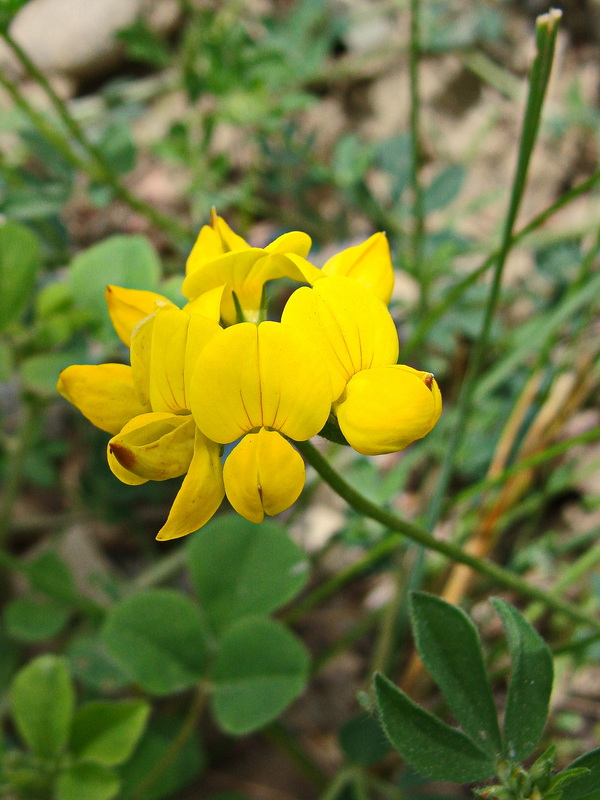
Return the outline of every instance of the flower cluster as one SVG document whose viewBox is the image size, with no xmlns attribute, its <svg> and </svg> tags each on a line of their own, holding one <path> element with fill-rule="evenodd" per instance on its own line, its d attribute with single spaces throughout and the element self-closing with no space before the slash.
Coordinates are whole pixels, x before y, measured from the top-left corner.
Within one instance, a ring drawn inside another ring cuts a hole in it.
<svg viewBox="0 0 600 800">
<path fill-rule="evenodd" d="M 189 301 L 182 309 L 154 292 L 107 286 L 107 304 L 115 330 L 130 350 L 130 366 L 115 364 L 72 366 L 62 372 L 57 389 L 95 425 L 111 434 L 107 452 L 110 469 L 123 483 L 134 484 L 186 475 L 158 539 L 173 539 L 197 530 L 211 518 L 226 495 L 233 508 L 255 523 L 292 506 L 305 484 L 304 460 L 290 442 L 307 440 L 331 426 L 358 452 L 369 455 L 399 451 L 434 428 L 441 411 L 441 397 L 433 375 L 397 363 L 399 345 L 395 325 L 387 309 L 393 286 L 393 271 L 385 234 L 375 234 L 362 244 L 342 251 L 318 270 L 307 259 L 311 241 L 303 232 L 286 233 L 264 248 L 251 247 L 214 213 L 210 225 L 203 228 L 189 257 L 182 292 Z M 283 277 L 304 284 L 291 294 L 279 322 L 265 320 L 265 283 Z"/>
</svg>

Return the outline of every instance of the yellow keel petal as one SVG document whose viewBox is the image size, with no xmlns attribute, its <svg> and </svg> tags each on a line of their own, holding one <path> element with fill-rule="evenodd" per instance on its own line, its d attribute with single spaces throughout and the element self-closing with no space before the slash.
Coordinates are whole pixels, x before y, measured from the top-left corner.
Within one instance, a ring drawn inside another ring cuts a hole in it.
<svg viewBox="0 0 600 800">
<path fill-rule="evenodd" d="M 416 440 L 430 432 L 437 422 L 441 413 L 442 403 L 439 389 L 431 373 L 422 372 L 403 365 L 394 365 L 365 370 L 355 375 L 350 381 L 335 410 L 341 430 L 350 445 L 363 455 L 375 455 L 400 451 Z"/>
<path fill-rule="evenodd" d="M 257 433 L 245 436 L 229 455 L 225 463 L 223 473 L 225 488 L 228 499 L 235 510 L 247 519 L 257 523 L 262 521 L 265 513 L 272 516 L 281 512 L 290 507 L 301 493 L 305 480 L 305 468 L 301 457 L 288 441 L 275 431 L 268 431 L 263 428 Z"/>
<path fill-rule="evenodd" d="M 195 426 L 191 416 L 180 416 L 151 413 L 137 418 L 136 428 L 121 433 L 111 439 L 108 446 L 109 451 L 124 469 L 142 478 L 160 481 L 179 476 L 186 472 L 190 464 L 193 454 Z"/>
</svg>

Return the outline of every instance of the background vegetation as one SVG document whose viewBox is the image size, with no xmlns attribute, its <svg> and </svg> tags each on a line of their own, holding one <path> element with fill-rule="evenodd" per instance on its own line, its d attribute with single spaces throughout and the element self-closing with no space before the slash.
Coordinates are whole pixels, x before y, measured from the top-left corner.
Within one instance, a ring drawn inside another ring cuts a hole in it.
<svg viewBox="0 0 600 800">
<path fill-rule="evenodd" d="M 600 493 L 598 198 L 598 28 L 593 6 L 566 6 L 546 107 L 538 124 L 551 57 L 528 79 L 535 39 L 534 5 L 440 0 L 418 2 L 179 2 L 168 25 L 157 28 L 143 12 L 117 33 L 115 59 L 90 68 L 39 65 L 8 24 L 36 4 L 5 0 L 0 7 L 6 66 L 0 72 L 0 245 L 1 576 L 0 683 L 4 721 L 3 796 L 87 800 L 221 797 L 379 797 L 405 799 L 472 796 L 463 778 L 435 783 L 418 775 L 389 748 L 365 694 L 377 669 L 429 709 L 445 711 L 413 653 L 408 592 L 420 588 L 464 607 L 481 631 L 496 707 L 506 706 L 506 647 L 489 595 L 507 599 L 533 623 L 555 655 L 555 688 L 542 744 L 555 743 L 557 769 L 597 746 L 600 717 L 600 645 L 598 640 Z M 398 275 L 392 308 L 400 330 L 403 362 L 436 372 L 446 409 L 434 433 L 401 454 L 370 459 L 323 441 L 319 450 L 366 499 L 478 558 L 487 558 L 556 601 L 553 608 L 490 574 L 476 574 L 344 504 L 311 470 L 306 492 L 289 513 L 258 528 L 225 512 L 186 541 L 158 545 L 153 538 L 174 496 L 177 482 L 130 487 L 120 484 L 105 466 L 106 438 L 54 393 L 58 372 L 69 364 L 123 360 L 125 354 L 109 323 L 102 294 L 107 283 L 159 291 L 177 301 L 186 256 L 212 205 L 236 230 L 258 245 L 291 228 L 310 233 L 318 261 L 380 229 L 387 231 Z M 556 613 L 565 601 L 580 614 Z"/>
</svg>

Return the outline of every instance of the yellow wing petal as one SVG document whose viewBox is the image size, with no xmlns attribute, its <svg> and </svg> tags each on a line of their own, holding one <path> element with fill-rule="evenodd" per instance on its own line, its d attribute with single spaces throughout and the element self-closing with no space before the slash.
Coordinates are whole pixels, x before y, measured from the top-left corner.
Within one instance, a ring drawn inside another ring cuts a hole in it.
<svg viewBox="0 0 600 800">
<path fill-rule="evenodd" d="M 136 419 L 136 428 L 120 433 L 111 439 L 108 445 L 109 451 L 126 470 L 142 478 L 160 481 L 179 476 L 186 472 L 190 464 L 193 454 L 195 425 L 190 415 L 185 416 L 165 415 L 159 412 L 158 417 L 156 413 L 146 414 Z"/>
<path fill-rule="evenodd" d="M 57 391 L 66 399 L 78 408 L 85 417 L 97 427 L 112 434 L 119 432 L 128 421 L 148 410 L 139 400 L 134 388 L 132 368 L 121 364 L 103 364 L 101 365 L 75 365 L 67 368 L 61 372 L 57 385 Z"/>
<path fill-rule="evenodd" d="M 109 285 L 105 291 L 105 296 L 111 321 L 119 337 L 126 346 L 130 347 L 131 334 L 136 325 L 145 317 L 153 313 L 159 307 L 170 307 L 174 305 L 171 301 L 157 293 L 144 290 L 135 290 Z"/>
<path fill-rule="evenodd" d="M 348 248 L 337 254 L 327 261 L 322 270 L 325 275 L 329 276 L 338 275 L 352 278 L 368 288 L 387 306 L 391 298 L 394 282 L 394 275 L 389 246 L 385 233 L 376 233 L 359 245 Z"/>
<path fill-rule="evenodd" d="M 431 373 L 421 372 L 402 364 L 365 370 L 353 376 L 335 409 L 341 430 L 350 445 L 363 455 L 375 455 L 400 451 L 416 440 L 430 432 L 437 422 L 441 413 L 442 403 L 439 389 Z"/>
<path fill-rule="evenodd" d="M 251 522 L 262 522 L 265 513 L 272 516 L 290 507 L 301 493 L 305 480 L 305 469 L 302 459 L 295 449 L 279 433 L 262 428 L 257 434 L 247 434 L 229 455 L 225 462 L 223 473 L 225 488 L 228 499 L 235 510 Z"/>
<path fill-rule="evenodd" d="M 213 516 L 221 503 L 224 495 L 223 477 L 219 446 L 205 437 L 200 431 L 196 429 L 193 458 L 185 478 L 173 504 L 166 523 L 159 532 L 156 538 L 163 541 L 181 537 L 199 529 Z"/>
</svg>

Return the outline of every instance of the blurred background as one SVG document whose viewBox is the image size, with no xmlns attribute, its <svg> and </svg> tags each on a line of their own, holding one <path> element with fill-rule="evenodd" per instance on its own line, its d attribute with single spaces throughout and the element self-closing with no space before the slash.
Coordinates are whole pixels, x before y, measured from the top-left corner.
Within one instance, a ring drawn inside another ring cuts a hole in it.
<svg viewBox="0 0 600 800">
<path fill-rule="evenodd" d="M 102 294 L 106 283 L 157 290 L 177 301 L 186 256 L 213 206 L 250 243 L 261 246 L 288 229 L 310 233 L 315 264 L 383 229 L 390 240 L 397 277 L 392 307 L 408 364 L 436 372 L 447 408 L 435 433 L 408 452 L 373 460 L 332 449 L 345 475 L 374 499 L 418 520 L 428 505 L 453 420 L 454 404 L 481 323 L 488 283 L 467 279 L 498 246 L 514 170 L 535 37 L 535 15 L 548 10 L 541 2 L 430 0 L 421 3 L 418 155 L 424 217 L 420 255 L 414 257 L 415 221 L 411 174 L 410 14 L 407 0 L 29 0 L 18 10 L 0 47 L 0 216 L 29 250 L 25 261 L 4 244 L 1 256 L 22 282 L 0 298 L 0 411 L 2 418 L 0 523 L 10 578 L 6 578 L 0 677 L 4 687 L 24 658 L 49 644 L 68 653 L 79 681 L 95 683 L 99 661 L 81 638 L 70 640 L 69 615 L 47 605 L 18 575 L 20 564 L 57 551 L 83 594 L 108 603 L 130 579 L 149 569 L 171 575 L 177 564 L 176 544 L 158 545 L 152 540 L 178 487 L 173 481 L 130 488 L 119 483 L 105 465 L 106 438 L 55 395 L 57 374 L 69 364 L 123 360 L 127 356 L 109 325 Z M 600 528 L 600 459 L 598 402 L 600 201 L 596 186 L 600 119 L 600 2 L 565 0 L 557 58 L 517 230 L 580 183 L 590 179 L 591 191 L 580 194 L 525 236 L 508 260 L 500 309 L 438 534 L 466 541 L 490 518 L 499 561 L 545 586 L 592 546 Z M 329 576 L 380 541 L 384 531 L 354 515 L 309 476 L 309 489 L 285 521 L 312 555 L 318 576 Z M 369 639 L 320 674 L 308 704 L 292 721 L 324 764 L 336 764 L 335 729 L 346 719 L 364 675 Z M 554 729 L 563 737 L 564 761 L 593 745 L 600 716 L 600 647 L 575 684 L 559 698 Z M 316 650 L 331 645 L 359 615 L 389 600 L 390 575 L 377 569 L 338 602 L 304 619 L 301 631 Z M 568 584 L 575 600 L 598 605 L 600 586 L 593 561 Z M 249 785 L 265 772 L 261 751 L 251 739 L 238 747 L 239 770 Z M 482 483 L 523 458 L 540 457 L 500 496 Z M 281 792 L 307 790 L 277 762 Z M 237 788 L 217 770 L 205 787 Z M 442 566 L 433 558 L 425 574 L 435 584 Z M 13 602 L 25 596 L 31 606 L 14 610 Z"/>
</svg>

